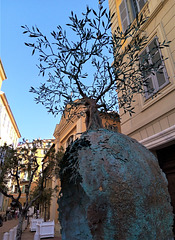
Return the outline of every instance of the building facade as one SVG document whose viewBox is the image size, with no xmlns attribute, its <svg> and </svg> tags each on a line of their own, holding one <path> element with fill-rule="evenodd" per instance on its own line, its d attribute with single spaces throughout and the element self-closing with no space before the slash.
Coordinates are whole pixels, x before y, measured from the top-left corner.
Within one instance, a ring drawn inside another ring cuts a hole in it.
<svg viewBox="0 0 175 240">
<path fill-rule="evenodd" d="M 56 151 L 60 148 L 63 147 L 64 150 L 66 150 L 67 146 L 81 136 L 81 134 L 87 130 L 85 116 L 78 113 L 83 112 L 84 112 L 84 108 L 80 107 L 76 110 L 78 112 L 74 114 L 68 122 L 68 117 L 65 113 L 65 117 L 64 114 L 61 119 L 59 124 L 57 124 L 54 132 Z M 104 128 L 111 129 L 115 131 L 121 132 L 120 121 L 118 113 L 110 112 L 112 113 L 108 113 L 104 114 L 100 113 L 100 114 Z"/>
<path fill-rule="evenodd" d="M 0 91 L 0 146 L 4 145 L 4 143 L 7 143 L 7 145 L 12 145 L 16 148 L 18 144 L 18 141 L 21 136 L 17 125 L 12 112 L 11 110 L 5 94 L 4 92 Z"/>
<path fill-rule="evenodd" d="M 36 156 L 36 160 L 39 166 L 33 178 L 30 189 L 30 193 L 33 191 L 37 183 L 38 177 L 39 175 L 42 171 L 43 160 L 47 152 L 48 152 L 54 141 L 54 139 L 45 139 L 41 140 L 36 140 L 36 149 L 37 147 Z M 21 194 L 20 198 L 20 202 L 24 207 L 26 200 L 26 191 L 28 190 L 28 186 L 30 179 L 30 175 L 28 171 L 26 170 L 20 171 L 19 177 Z M 16 181 L 14 183 L 12 179 L 9 184 L 10 184 L 11 191 L 10 194 L 12 194 L 16 199 L 18 195 L 18 188 L 16 184 L 15 185 Z M 10 207 L 11 201 L 11 199 L 9 199 L 5 198 L 3 206 L 4 210 L 8 208 L 6 207 Z M 28 160 L 26 163 L 25 160 L 22 163 L 27 165 L 28 164 Z M 29 142 L 29 147 L 32 148 L 32 143 Z M 19 146 L 18 145 L 19 149 L 21 148 L 20 144 Z M 30 145 L 31 143 L 31 147 Z"/>
<path fill-rule="evenodd" d="M 0 146 L 4 145 L 4 143 L 8 143 L 6 144 L 10 145 L 12 144 L 15 148 L 16 146 L 17 148 L 18 140 L 21 136 L 17 125 L 9 104 L 7 99 L 5 93 L 1 91 L 2 82 L 6 79 L 6 75 L 1 61 L 0 59 Z"/>
<path fill-rule="evenodd" d="M 3 82 L 6 78 L 6 75 L 0 58 L 0 146 L 3 146 L 4 144 L 5 143 L 9 145 L 12 145 L 16 148 L 18 144 L 18 141 L 21 136 L 19 130 L 12 112 L 7 99 L 5 93 L 1 91 L 1 87 Z M 0 192 L 0 209 L 2 209 L 3 203 L 3 196 Z"/>
<path fill-rule="evenodd" d="M 112 31 L 113 33 L 118 26 L 124 32 L 129 24 L 134 24 L 136 15 L 141 13 L 149 18 L 145 24 L 144 23 L 143 29 L 148 37 L 148 44 L 142 52 L 146 53 L 154 47 L 152 46 L 160 42 L 167 41 L 171 41 L 169 48 L 164 48 L 154 53 L 154 57 L 150 61 L 159 61 L 162 68 L 162 73 L 155 72 L 154 75 L 150 73 L 148 77 L 149 85 L 153 88 L 154 92 L 151 94 L 146 94 L 142 96 L 138 94 L 135 97 L 135 102 L 133 105 L 135 108 L 135 113 L 131 116 L 128 114 L 124 114 L 123 110 L 120 108 L 121 124 L 121 132 L 137 140 L 149 149 L 157 156 L 160 166 L 165 173 L 168 180 L 168 186 L 172 204 L 175 214 L 175 131 L 175 23 L 174 25 L 175 17 L 175 0 L 109 0 L 109 6 L 111 11 L 116 13 L 113 20 Z M 156 97 L 154 97 L 154 93 L 158 93 Z M 164 62 L 163 57 L 168 59 Z"/>
</svg>

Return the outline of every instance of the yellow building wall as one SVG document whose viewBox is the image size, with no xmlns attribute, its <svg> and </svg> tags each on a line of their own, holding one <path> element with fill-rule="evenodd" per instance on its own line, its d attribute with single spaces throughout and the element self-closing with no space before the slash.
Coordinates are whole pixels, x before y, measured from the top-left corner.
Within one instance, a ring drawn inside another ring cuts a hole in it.
<svg viewBox="0 0 175 240">
<path fill-rule="evenodd" d="M 38 147 L 37 150 L 36 154 L 38 165 L 39 163 L 39 167 L 34 177 L 33 176 L 33 181 L 32 181 L 30 189 L 30 193 L 32 192 L 36 185 L 38 178 L 39 174 L 42 170 L 42 162 L 45 156 L 46 152 L 50 147 L 47 146 L 48 141 L 49 142 L 52 144 L 54 141 L 54 139 L 44 139 L 46 140 L 42 140 L 42 147 Z M 21 171 L 19 178 L 20 176 L 20 187 L 21 191 L 22 191 L 23 187 L 23 186 L 28 185 L 29 182 L 28 177 L 24 177 L 27 175 L 26 174 L 24 170 L 22 173 Z M 16 198 L 18 195 L 19 194 L 14 192 L 15 188 L 15 183 L 17 182 L 13 182 L 13 179 L 11 182 L 12 190 L 11 194 Z M 20 202 L 22 205 L 23 206 L 25 204 L 26 200 L 26 194 L 22 192 L 23 193 L 21 193 Z M 11 199 L 6 199 L 8 200 L 4 201 L 3 208 L 5 211 L 7 207 L 10 207 Z M 25 164 L 25 160 L 23 163 Z"/>
<path fill-rule="evenodd" d="M 7 78 L 2 64 L 1 59 L 0 60 L 0 146 L 3 146 L 5 142 L 6 143 L 9 145 L 12 145 L 17 148 L 18 140 L 21 136 L 17 125 L 14 118 L 13 114 L 11 110 L 5 94 L 5 93 L 1 91 L 1 86 L 3 81 Z M 5 205 L 5 209 L 7 208 L 8 204 L 8 199 L 5 197 L 0 193 L 0 207 L 3 211 L 3 201 Z"/>
<path fill-rule="evenodd" d="M 6 144 L 10 145 L 12 144 L 15 148 L 16 146 L 17 148 L 18 140 L 21 136 L 17 125 L 9 104 L 6 97 L 5 93 L 1 91 L 1 86 L 3 81 L 7 78 L 4 70 L 3 65 L 0 58 L 0 146 L 4 145 L 4 143 L 8 143 Z"/>
<path fill-rule="evenodd" d="M 137 94 L 135 97 L 135 103 L 133 103 L 135 113 L 130 118 L 129 114 L 124 114 L 123 109 L 120 109 L 121 125 L 121 131 L 125 134 L 138 140 L 138 141 L 142 141 L 147 138 L 163 131 L 170 128 L 175 125 L 175 23 L 175 0 L 148 0 L 143 9 L 149 15 L 149 19 L 144 26 L 144 30 L 145 30 L 150 41 L 155 36 L 157 36 L 160 42 L 167 41 L 171 41 L 169 48 L 161 49 L 162 54 L 164 58 L 169 57 L 165 62 L 166 69 L 169 77 L 169 84 L 165 86 L 161 91 L 160 89 L 158 96 L 152 99 L 152 98 L 145 100 L 143 96 Z M 114 20 L 115 24 L 112 28 L 113 32 L 117 26 L 121 27 L 120 16 L 118 11 L 121 0 L 109 0 L 109 5 L 112 11 L 117 13 L 116 17 L 115 15 L 116 20 Z"/>
</svg>

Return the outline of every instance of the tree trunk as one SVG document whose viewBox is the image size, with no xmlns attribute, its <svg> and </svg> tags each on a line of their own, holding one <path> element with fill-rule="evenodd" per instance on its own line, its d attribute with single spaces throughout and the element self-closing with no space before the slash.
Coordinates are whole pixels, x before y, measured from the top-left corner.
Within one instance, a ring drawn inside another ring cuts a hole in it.
<svg viewBox="0 0 175 240">
<path fill-rule="evenodd" d="M 88 99 L 87 102 L 86 120 L 86 130 L 90 129 L 92 130 L 96 130 L 100 128 L 103 128 L 102 121 L 98 111 L 96 101 L 92 99 Z"/>
<path fill-rule="evenodd" d="M 17 229 L 16 240 L 21 240 L 22 232 L 22 226 L 24 218 L 24 214 L 21 214 L 20 212 L 19 217 L 19 221 Z"/>
<path fill-rule="evenodd" d="M 45 203 L 44 206 L 44 222 L 46 222 L 47 218 L 46 220 L 47 208 L 47 203 Z"/>
</svg>

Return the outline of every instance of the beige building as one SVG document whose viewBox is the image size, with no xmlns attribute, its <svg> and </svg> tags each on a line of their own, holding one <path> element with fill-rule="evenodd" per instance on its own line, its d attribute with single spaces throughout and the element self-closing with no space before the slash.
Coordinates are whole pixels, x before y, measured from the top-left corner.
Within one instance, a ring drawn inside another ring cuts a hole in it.
<svg viewBox="0 0 175 240">
<path fill-rule="evenodd" d="M 12 145 L 16 148 L 18 144 L 18 141 L 21 136 L 17 125 L 12 112 L 11 110 L 5 94 L 4 92 L 0 91 L 0 146 L 4 145 L 4 143 L 7 143 L 8 145 Z"/>
<path fill-rule="evenodd" d="M 70 143 L 80 137 L 82 133 L 86 131 L 86 126 L 85 117 L 77 113 L 84 112 L 84 108 L 83 110 L 81 106 L 75 111 L 78 112 L 74 114 L 68 122 L 68 117 L 67 115 L 63 115 L 61 119 L 59 124 L 57 124 L 54 133 L 56 149 L 57 151 L 60 147 L 64 147 L 64 151 Z M 119 116 L 118 113 L 113 113 L 101 114 L 100 112 L 101 120 L 102 118 L 102 123 L 105 128 L 116 130 L 116 131 L 121 132 Z"/>
<path fill-rule="evenodd" d="M 152 95 L 146 94 L 145 96 L 137 95 L 135 97 L 136 102 L 134 103 L 135 113 L 131 118 L 128 114 L 124 114 L 122 109 L 120 109 L 121 123 L 121 132 L 136 139 L 154 153 L 158 158 L 161 167 L 166 174 L 169 184 L 168 186 L 175 213 L 175 134 L 175 0 L 109 0 L 109 6 L 112 12 L 116 13 L 112 30 L 114 32 L 118 25 L 124 32 L 129 23 L 134 24 L 136 14 L 141 12 L 145 15 L 149 17 L 143 28 L 149 38 L 149 42 L 144 51 L 148 52 L 158 41 L 163 42 L 164 40 L 171 41 L 170 47 L 159 50 L 155 53 L 155 58 L 160 61 L 163 68 L 161 74 L 156 72 L 154 75 L 150 73 L 149 77 L 149 83 L 153 88 L 155 93 L 160 93 L 153 99 Z M 163 62 L 162 56 L 169 59 Z M 154 61 L 153 57 L 151 60 Z"/>
<path fill-rule="evenodd" d="M 39 166 L 33 178 L 30 189 L 30 193 L 36 186 L 36 185 L 38 178 L 39 175 L 42 170 L 43 160 L 47 152 L 48 152 L 54 141 L 54 139 L 45 139 L 41 140 L 36 140 L 36 149 L 37 147 L 36 156 L 36 160 Z M 25 193 L 29 183 L 30 177 L 29 173 L 27 170 L 23 170 L 19 169 L 20 172 L 19 177 L 19 178 L 21 193 L 20 201 L 23 207 L 26 201 L 26 195 Z M 16 181 L 16 179 L 14 183 L 12 179 L 12 181 L 10 181 L 11 185 L 11 191 L 10 193 L 16 198 L 18 195 L 18 189 Z M 10 206 L 11 200 L 12 199 L 6 199 L 6 202 L 4 202 L 4 209 L 6 206 Z M 32 141 L 31 143 L 29 142 L 28 144 L 31 149 L 34 147 Z M 23 162 L 22 163 L 27 165 L 28 164 L 28 160 L 23 160 Z M 25 146 L 25 144 L 17 146 L 20 148 Z"/>
</svg>

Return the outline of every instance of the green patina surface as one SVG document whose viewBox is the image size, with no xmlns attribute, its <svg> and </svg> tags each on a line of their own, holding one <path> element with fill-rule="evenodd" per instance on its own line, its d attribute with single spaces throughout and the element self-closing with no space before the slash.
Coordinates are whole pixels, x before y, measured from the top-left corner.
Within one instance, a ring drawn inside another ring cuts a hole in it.
<svg viewBox="0 0 175 240">
<path fill-rule="evenodd" d="M 172 231 L 173 219 L 172 208 L 170 204 L 170 199 L 167 188 L 167 181 L 164 174 L 159 167 L 157 159 L 149 151 L 136 141 L 124 135 L 110 131 L 101 129 L 96 131 L 89 131 L 82 135 L 80 139 L 76 141 L 68 148 L 60 165 L 61 168 L 60 173 L 62 188 L 59 201 L 59 214 L 62 230 L 62 240 L 160 240 L 167 240 L 172 238 Z"/>
</svg>

